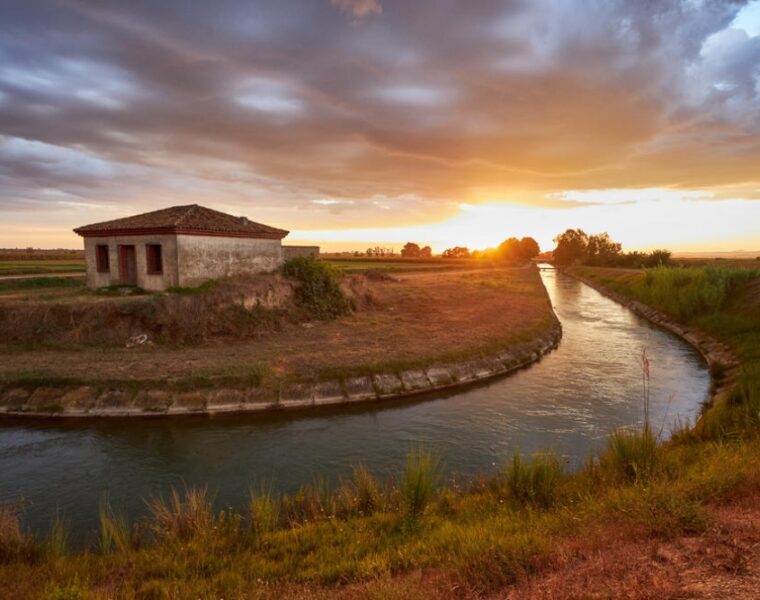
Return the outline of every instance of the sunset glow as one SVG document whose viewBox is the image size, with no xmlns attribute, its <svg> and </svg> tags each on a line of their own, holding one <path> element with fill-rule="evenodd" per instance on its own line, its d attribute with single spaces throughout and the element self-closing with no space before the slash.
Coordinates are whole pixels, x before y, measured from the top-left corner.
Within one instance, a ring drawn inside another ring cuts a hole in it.
<svg viewBox="0 0 760 600">
<path fill-rule="evenodd" d="M 654 8 L 633 2 L 572 3 L 558 0 L 524 3 L 397 2 L 389 0 L 315 0 L 294 6 L 279 2 L 230 2 L 218 6 L 202 3 L 125 4 L 24 2 L 3 4 L 0 17 L 0 247 L 79 247 L 72 227 L 176 204 L 197 203 L 291 230 L 290 240 L 316 242 L 327 250 L 360 250 L 379 243 L 398 248 L 409 239 L 432 246 L 436 252 L 457 244 L 484 249 L 511 235 L 533 235 L 546 250 L 557 233 L 569 227 L 608 232 L 628 249 L 667 247 L 675 251 L 760 250 L 760 2 L 673 2 Z"/>
</svg>

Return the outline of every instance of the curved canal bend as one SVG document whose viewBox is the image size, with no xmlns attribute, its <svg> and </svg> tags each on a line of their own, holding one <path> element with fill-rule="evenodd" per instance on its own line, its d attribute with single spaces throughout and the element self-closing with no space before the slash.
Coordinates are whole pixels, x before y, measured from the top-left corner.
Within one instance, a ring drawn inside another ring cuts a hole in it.
<svg viewBox="0 0 760 600">
<path fill-rule="evenodd" d="M 672 423 L 694 420 L 709 389 L 709 374 L 700 356 L 681 339 L 656 327 L 582 283 L 551 269 L 540 272 L 564 331 L 560 347 L 529 368 L 487 384 L 432 399 L 372 404 L 316 412 L 178 419 L 58 422 L 0 421 L 0 503 L 23 500 L 28 527 L 45 530 L 58 509 L 65 515 L 77 537 L 96 528 L 98 502 L 107 493 L 113 505 L 135 519 L 145 513 L 144 498 L 186 485 L 206 485 L 215 495 L 218 506 L 244 509 L 249 488 L 257 482 L 272 482 L 277 489 L 290 492 L 320 476 L 334 482 L 350 473 L 351 466 L 363 462 L 380 477 L 399 473 L 409 448 L 422 445 L 439 457 L 447 474 L 467 478 L 490 471 L 516 451 L 527 453 L 554 448 L 573 467 L 581 463 L 593 449 L 601 447 L 610 429 L 641 423 L 643 414 L 640 352 L 646 346 L 651 363 L 651 412 L 653 424 L 666 436 Z"/>
</svg>

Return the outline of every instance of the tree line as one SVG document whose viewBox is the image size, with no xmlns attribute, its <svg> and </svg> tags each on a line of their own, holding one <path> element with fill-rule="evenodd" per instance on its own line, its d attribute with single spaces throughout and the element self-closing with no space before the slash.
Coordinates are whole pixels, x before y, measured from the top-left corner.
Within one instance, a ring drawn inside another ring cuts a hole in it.
<svg viewBox="0 0 760 600">
<path fill-rule="evenodd" d="M 554 263 L 561 265 L 579 263 L 592 266 L 604 266 L 634 268 L 651 267 L 671 264 L 671 251 L 660 249 L 649 252 L 623 252 L 621 244 L 610 239 L 607 233 L 588 235 L 581 229 L 569 229 L 553 239 L 557 246 L 553 252 Z"/>
<path fill-rule="evenodd" d="M 556 248 L 548 254 L 552 256 L 555 263 L 562 265 L 577 263 L 594 266 L 604 266 L 634 268 L 652 267 L 671 264 L 671 251 L 660 249 L 649 252 L 624 252 L 621 244 L 611 239 L 608 233 L 589 235 L 581 229 L 568 229 L 554 238 Z M 442 254 L 443 259 L 478 259 L 501 260 L 514 263 L 529 261 L 537 257 L 541 251 L 538 243 L 531 237 L 516 238 L 510 237 L 502 242 L 498 247 L 471 251 L 468 247 L 456 246 L 446 249 Z M 406 258 L 432 258 L 432 250 L 430 246 L 422 246 L 413 242 L 407 242 L 399 254 Z M 366 251 L 368 256 L 393 256 L 393 250 L 377 248 Z"/>
<path fill-rule="evenodd" d="M 462 259 L 473 258 L 496 259 L 514 262 L 520 262 L 530 260 L 537 256 L 540 252 L 539 246 L 535 239 L 528 237 L 519 238 L 511 237 L 502 242 L 497 248 L 490 248 L 483 250 L 476 250 L 472 251 L 468 248 L 463 246 L 457 246 L 444 250 L 441 257 L 449 259 Z M 408 242 L 401 251 L 401 257 L 420 258 L 427 258 L 432 257 L 432 249 L 428 246 L 421 247 L 416 243 Z"/>
</svg>

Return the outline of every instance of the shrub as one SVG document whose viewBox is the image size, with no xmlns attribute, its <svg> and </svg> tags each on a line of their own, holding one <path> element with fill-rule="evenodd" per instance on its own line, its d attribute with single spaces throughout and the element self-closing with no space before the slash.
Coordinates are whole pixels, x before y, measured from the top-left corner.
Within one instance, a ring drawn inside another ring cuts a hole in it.
<svg viewBox="0 0 760 600">
<path fill-rule="evenodd" d="M 407 457 L 405 468 L 399 484 L 399 490 L 406 515 L 413 520 L 419 517 L 433 498 L 440 477 L 438 465 L 429 453 L 422 450 L 413 450 Z"/>
<path fill-rule="evenodd" d="M 338 280 L 339 275 L 336 269 L 329 264 L 318 260 L 312 257 L 296 257 L 286 262 L 282 267 L 282 274 L 298 281 L 300 285 L 296 292 L 296 301 L 306 312 L 310 317 L 323 320 L 335 318 L 349 313 L 352 308 L 350 303 L 341 290 Z"/>
<path fill-rule="evenodd" d="M 744 269 L 734 269 L 710 266 L 682 268 L 659 266 L 646 271 L 645 277 L 630 284 L 630 293 L 638 300 L 661 310 L 682 321 L 688 321 L 697 316 L 714 314 L 723 307 L 726 301 L 739 286 L 753 277 L 760 275 L 760 272 Z"/>
<path fill-rule="evenodd" d="M 519 454 L 515 454 L 508 466 L 504 475 L 507 487 L 512 497 L 519 502 L 542 508 L 547 508 L 554 504 L 556 487 L 561 477 L 563 469 L 559 459 L 552 453 L 534 455 L 529 462 L 525 462 Z"/>
</svg>

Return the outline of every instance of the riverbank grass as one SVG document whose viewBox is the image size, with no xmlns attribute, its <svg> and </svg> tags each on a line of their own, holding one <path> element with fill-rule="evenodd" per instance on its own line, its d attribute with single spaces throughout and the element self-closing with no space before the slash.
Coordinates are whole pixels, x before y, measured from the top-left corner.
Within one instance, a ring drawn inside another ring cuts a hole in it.
<svg viewBox="0 0 760 600">
<path fill-rule="evenodd" d="M 201 488 L 175 492 L 167 501 L 156 501 L 152 516 L 137 525 L 126 546 L 93 547 L 75 552 L 62 545 L 59 552 L 42 551 L 46 544 L 23 530 L 18 511 L 0 511 L 0 589 L 11 591 L 9 598 L 182 598 L 186 597 L 271 598 L 481 597 L 555 568 L 566 557 L 596 557 L 613 543 L 671 539 L 683 535 L 701 536 L 709 529 L 714 506 L 760 499 L 759 346 L 760 318 L 754 308 L 757 279 L 738 279 L 719 304 L 706 305 L 687 320 L 731 345 L 743 364 L 739 383 L 726 402 L 707 410 L 697 427 L 681 429 L 669 442 L 656 445 L 651 432 L 613 432 L 606 447 L 577 472 L 564 472 L 557 457 L 515 457 L 494 476 L 462 486 L 444 485 L 436 476 L 434 459 L 420 450 L 411 455 L 403 473 L 383 484 L 361 467 L 334 491 L 318 482 L 290 496 L 261 493 L 253 495 L 248 514 L 213 510 L 209 494 Z M 632 295 L 648 274 L 641 272 L 609 273 L 595 270 L 596 282 L 609 281 Z M 628 589 L 643 596 L 646 589 Z M 644 575 L 636 585 L 648 585 Z"/>
</svg>

